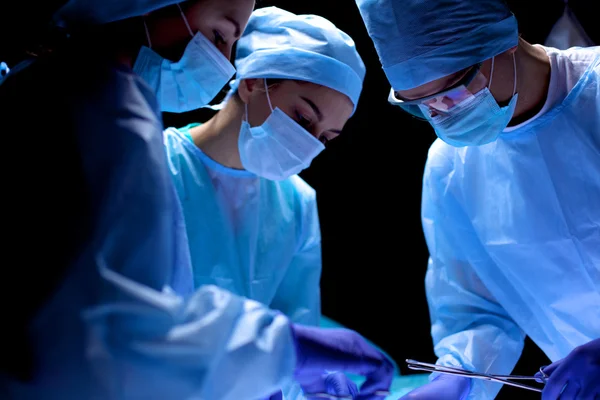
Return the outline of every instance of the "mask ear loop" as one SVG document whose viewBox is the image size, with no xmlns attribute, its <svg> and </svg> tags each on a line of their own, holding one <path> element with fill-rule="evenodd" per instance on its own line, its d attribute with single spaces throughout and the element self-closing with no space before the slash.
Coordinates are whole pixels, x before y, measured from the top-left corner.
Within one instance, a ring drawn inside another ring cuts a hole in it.
<svg viewBox="0 0 600 400">
<path fill-rule="evenodd" d="M 148 46 L 151 50 L 152 46 L 149 31 L 146 23 L 145 18 L 143 18 L 143 22 L 145 30 L 147 40 L 148 44 Z"/>
<path fill-rule="evenodd" d="M 268 88 L 266 78 L 264 78 L 264 82 L 267 100 L 271 111 L 272 112 L 274 111 L 270 98 L 268 91 Z M 245 103 L 245 121 L 248 122 L 248 105 L 249 104 Z"/>
<path fill-rule="evenodd" d="M 513 71 L 514 79 L 513 88 L 513 92 L 512 97 L 513 95 L 513 98 L 516 93 L 517 87 L 517 76 L 516 57 L 514 53 L 512 54 L 513 62 Z M 490 77 L 488 87 L 489 90 L 491 87 L 493 78 L 494 66 L 495 56 L 492 60 L 491 68 L 490 73 Z"/>
<path fill-rule="evenodd" d="M 179 3 L 176 4 L 179 10 L 185 24 L 189 33 L 193 38 L 194 36 L 193 31 L 192 31 L 188 21 Z"/>
<path fill-rule="evenodd" d="M 517 73 L 516 60 L 516 56 L 514 52 L 513 54 L 513 65 L 514 77 L 513 96 L 513 98 L 516 93 L 517 89 Z"/>
<path fill-rule="evenodd" d="M 272 106 L 272 104 L 270 99 L 268 87 L 266 78 L 264 78 L 264 83 L 265 87 L 266 95 L 271 112 L 275 111 L 274 110 Z"/>
<path fill-rule="evenodd" d="M 495 57 L 492 58 L 490 73 L 490 77 L 489 80 L 488 89 L 491 89 L 491 85 L 492 85 L 494 69 Z"/>
</svg>

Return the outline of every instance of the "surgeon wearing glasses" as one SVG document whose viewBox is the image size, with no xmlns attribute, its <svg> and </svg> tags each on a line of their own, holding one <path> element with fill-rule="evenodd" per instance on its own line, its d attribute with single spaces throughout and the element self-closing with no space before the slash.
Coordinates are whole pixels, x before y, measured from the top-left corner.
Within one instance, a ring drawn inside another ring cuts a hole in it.
<svg viewBox="0 0 600 400">
<path fill-rule="evenodd" d="M 401 109 L 430 123 L 438 138 L 430 148 L 424 174 L 422 198 L 422 223 L 430 254 L 426 282 L 432 334 L 438 364 L 491 374 L 510 374 L 520 355 L 527 334 L 554 363 L 543 371 L 549 376 L 542 393 L 542 399 L 594 399 L 600 396 L 600 47 L 558 49 L 531 44 L 519 37 L 517 21 L 503 0 L 357 0 L 358 6 L 392 89 L 388 100 Z M 412 399 L 492 399 L 498 394 L 499 384 L 456 376 L 432 375 L 432 382 L 406 396 Z"/>
</svg>

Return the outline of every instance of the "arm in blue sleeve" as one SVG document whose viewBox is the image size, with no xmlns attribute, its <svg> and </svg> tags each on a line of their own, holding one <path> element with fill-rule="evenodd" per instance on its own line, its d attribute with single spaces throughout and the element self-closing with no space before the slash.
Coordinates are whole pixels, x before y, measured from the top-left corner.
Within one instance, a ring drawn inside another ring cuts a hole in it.
<svg viewBox="0 0 600 400">
<path fill-rule="evenodd" d="M 321 314 L 320 283 L 322 264 L 321 237 L 315 191 L 311 188 L 306 192 L 308 196 L 303 198 L 301 205 L 301 234 L 298 248 L 292 259 L 284 276 L 278 287 L 270 306 L 288 316 L 292 322 L 304 325 L 319 326 Z M 282 387 L 283 398 L 287 400 L 304 399 L 303 391 L 299 383 L 291 382 L 287 385 Z"/>
<path fill-rule="evenodd" d="M 294 322 L 305 325 L 318 326 L 321 315 L 320 284 L 322 265 L 321 236 L 316 200 L 313 190 L 311 200 L 306 206 L 306 211 L 303 216 L 303 229 L 301 245 L 292 260 L 270 306 L 286 315 Z"/>
<path fill-rule="evenodd" d="M 295 364 L 295 353 L 288 319 L 256 302 L 238 297 L 214 286 L 204 286 L 186 301 L 168 291 L 159 292 L 130 280 L 108 268 L 98 259 L 100 273 L 106 284 L 122 294 L 120 301 L 100 304 L 85 311 L 83 315 L 89 330 L 87 354 L 103 392 L 109 398 L 173 398 L 234 399 L 267 397 L 290 381 Z"/>
<path fill-rule="evenodd" d="M 167 169 L 162 137 L 162 126 L 154 97 L 131 75 L 117 73 L 116 78 L 104 83 L 104 90 L 83 103 L 79 110 L 81 129 L 80 143 L 89 190 L 93 200 L 95 230 L 88 254 L 78 266 L 85 269 L 87 279 L 93 280 L 93 293 L 82 311 L 87 332 L 86 355 L 106 398 L 183 398 L 224 399 L 256 398 L 269 395 L 291 379 L 295 362 L 295 352 L 288 318 L 255 302 L 235 296 L 212 286 L 201 288 L 186 299 L 177 295 L 168 287 L 175 263 L 186 263 L 187 244 L 176 234 L 179 223 L 176 194 Z"/>
<path fill-rule="evenodd" d="M 91 221 L 94 228 L 91 247 L 97 252 L 101 252 L 107 265 L 119 274 L 159 291 L 171 281 L 176 263 L 189 263 L 185 232 L 181 208 L 167 168 L 162 139 L 162 123 L 155 96 L 135 75 L 119 70 L 111 70 L 107 78 L 91 87 L 90 93 L 84 93 L 75 111 L 80 152 L 91 204 Z"/>
<path fill-rule="evenodd" d="M 464 368 L 485 373 L 510 374 L 522 352 L 524 335 L 522 331 L 495 300 L 477 276 L 477 269 L 493 267 L 493 262 L 484 250 L 463 209 L 457 200 L 449 184 L 452 175 L 448 160 L 438 153 L 433 158 L 430 150 L 424 178 L 422 202 L 422 223 L 430 255 L 426 279 L 426 289 L 432 325 L 431 332 L 439 364 Z M 469 399 L 493 399 L 501 388 L 499 384 L 478 380 L 473 380 Z"/>
</svg>

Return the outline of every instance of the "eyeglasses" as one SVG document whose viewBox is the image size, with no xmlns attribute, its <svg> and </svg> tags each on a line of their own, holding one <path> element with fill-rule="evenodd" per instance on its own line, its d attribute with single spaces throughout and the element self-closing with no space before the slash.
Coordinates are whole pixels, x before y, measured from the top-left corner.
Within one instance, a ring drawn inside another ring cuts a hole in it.
<svg viewBox="0 0 600 400">
<path fill-rule="evenodd" d="M 443 114 L 447 113 L 458 104 L 474 96 L 474 93 L 470 92 L 467 88 L 480 71 L 481 63 L 479 63 L 469 69 L 465 76 L 450 88 L 436 94 L 413 100 L 405 100 L 399 99 L 392 87 L 388 99 L 392 105 L 396 105 L 405 111 L 420 119 L 426 119 L 422 111 L 423 107 L 427 108 L 436 113 Z"/>
</svg>

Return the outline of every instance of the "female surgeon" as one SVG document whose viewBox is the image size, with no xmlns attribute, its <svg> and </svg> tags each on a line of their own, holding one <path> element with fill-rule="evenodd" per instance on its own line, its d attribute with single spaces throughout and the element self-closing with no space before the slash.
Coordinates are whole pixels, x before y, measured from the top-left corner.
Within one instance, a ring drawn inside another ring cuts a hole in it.
<svg viewBox="0 0 600 400">
<path fill-rule="evenodd" d="M 389 362 L 352 331 L 325 331 L 294 325 L 281 313 L 208 284 L 189 294 L 176 284 L 192 279 L 177 279 L 190 257 L 179 203 L 167 167 L 162 138 L 161 109 L 197 108 L 211 96 L 202 92 L 217 86 L 211 79 L 223 79 L 227 50 L 243 29 L 254 3 L 250 0 L 199 0 L 161 10 L 139 1 L 104 2 L 95 5 L 100 15 L 97 26 L 87 26 L 85 17 L 94 14 L 94 2 L 73 0 L 65 6 L 81 13 L 83 21 L 64 43 L 34 60 L 15 66 L 0 84 L 1 131 L 14 133 L 5 137 L 5 147 L 26 155 L 28 168 L 16 167 L 3 157 L 3 179 L 12 194 L 6 197 L 7 214 L 3 226 L 8 239 L 6 256 L 20 264 L 6 270 L 3 277 L 12 289 L 2 291 L 2 311 L 9 328 L 1 331 L 0 397 L 25 399 L 106 398 L 241 399 L 268 396 L 292 378 L 309 380 L 314 369 L 346 370 L 367 375 L 365 392 L 372 399 L 378 389 L 390 387 Z M 45 133 L 31 137 L 21 135 L 23 124 L 33 121 L 43 127 Z M 36 247 L 22 250 L 26 242 Z"/>
<path fill-rule="evenodd" d="M 325 148 L 324 144 L 338 135 L 355 109 L 362 89 L 365 67 L 352 39 L 326 19 L 313 15 L 297 15 L 275 7 L 267 7 L 255 10 L 238 44 L 236 58 L 237 78 L 223 108 L 204 124 L 195 123 L 180 129 L 171 128 L 165 131 L 165 143 L 170 170 L 183 207 L 192 260 L 195 287 L 212 284 L 260 302 L 285 314 L 294 322 L 317 326 L 320 318 L 321 239 L 315 191 L 297 175 Z M 357 389 L 350 380 L 347 385 L 343 374 L 327 376 L 327 380 L 341 380 L 341 390 L 331 394 L 343 396 L 355 395 Z M 289 390 L 285 398 L 293 398 Z"/>
</svg>

